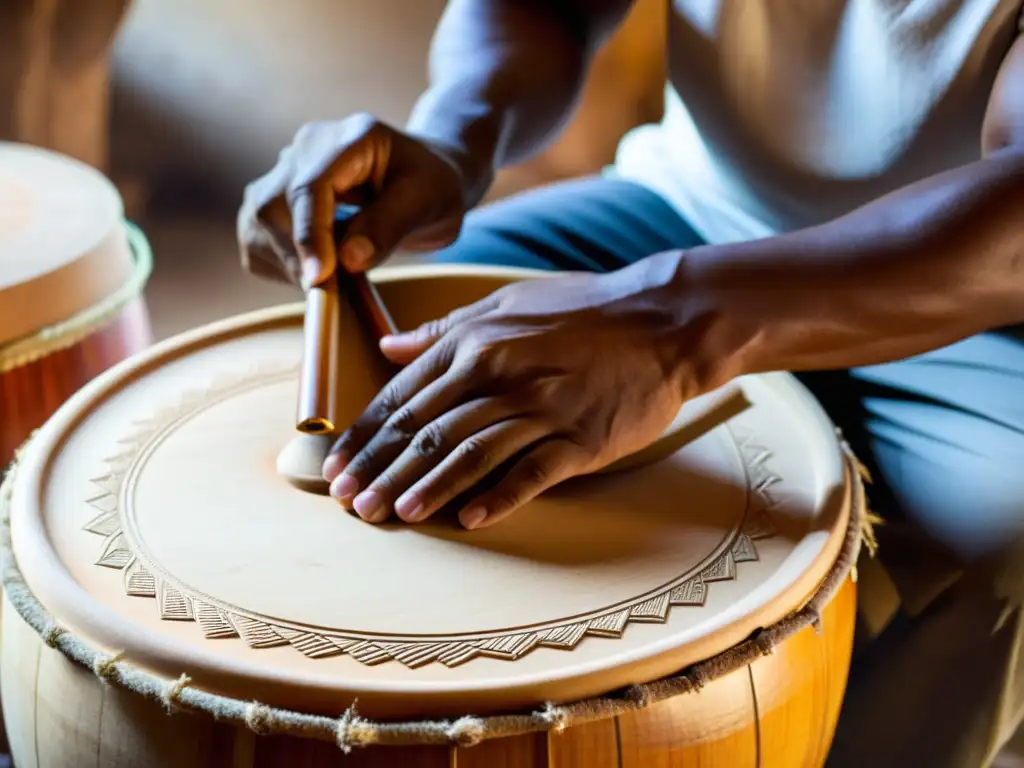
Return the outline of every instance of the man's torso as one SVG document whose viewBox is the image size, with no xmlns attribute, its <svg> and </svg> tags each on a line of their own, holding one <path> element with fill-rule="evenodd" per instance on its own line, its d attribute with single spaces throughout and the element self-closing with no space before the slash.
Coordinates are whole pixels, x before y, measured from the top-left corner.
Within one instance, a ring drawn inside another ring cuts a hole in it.
<svg viewBox="0 0 1024 768">
<path fill-rule="evenodd" d="M 711 243 L 754 238 L 821 223 L 918 179 L 979 158 L 983 114 L 999 65 L 1017 29 L 1022 0 L 670 0 L 668 43 L 669 79 L 665 117 L 660 125 L 641 127 L 624 138 L 617 157 L 618 174 L 648 185 L 668 198 Z"/>
</svg>

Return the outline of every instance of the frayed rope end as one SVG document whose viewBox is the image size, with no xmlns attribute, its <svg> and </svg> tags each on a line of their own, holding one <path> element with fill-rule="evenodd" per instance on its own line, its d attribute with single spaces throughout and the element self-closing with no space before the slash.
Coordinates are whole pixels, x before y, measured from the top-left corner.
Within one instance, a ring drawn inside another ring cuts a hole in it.
<svg viewBox="0 0 1024 768">
<path fill-rule="evenodd" d="M 565 730 L 569 725 L 570 718 L 567 710 L 548 701 L 543 710 L 536 714 L 542 722 L 549 726 L 550 730 L 559 733 Z"/>
<path fill-rule="evenodd" d="M 172 713 L 180 707 L 180 697 L 183 691 L 191 682 L 191 678 L 183 673 L 178 679 L 169 683 L 161 697 L 162 703 L 169 714 Z"/>
<path fill-rule="evenodd" d="M 105 685 L 109 685 L 118 681 L 119 677 L 118 663 L 124 655 L 123 650 L 107 657 L 97 656 L 93 664 L 93 672 L 100 680 Z"/>
</svg>

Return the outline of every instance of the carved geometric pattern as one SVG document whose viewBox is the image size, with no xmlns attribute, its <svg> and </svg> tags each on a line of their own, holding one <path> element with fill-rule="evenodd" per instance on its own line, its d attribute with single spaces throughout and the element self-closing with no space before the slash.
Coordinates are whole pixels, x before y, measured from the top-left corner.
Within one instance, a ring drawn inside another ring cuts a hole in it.
<svg viewBox="0 0 1024 768">
<path fill-rule="evenodd" d="M 103 539 L 96 565 L 122 571 L 126 595 L 155 600 L 161 620 L 197 623 L 208 639 L 239 639 L 254 649 L 290 646 L 313 660 L 345 654 L 367 666 L 395 661 L 412 669 L 436 662 L 452 668 L 478 657 L 515 661 L 539 647 L 572 650 L 586 637 L 620 638 L 630 623 L 664 623 L 673 607 L 703 607 L 712 584 L 736 579 L 738 565 L 758 560 L 756 542 L 775 535 L 769 512 L 777 502 L 771 490 L 781 479 L 770 469 L 771 452 L 757 442 L 756 436 L 730 424 L 725 425 L 737 445 L 748 475 L 748 505 L 742 524 L 730 547 L 692 578 L 600 615 L 534 631 L 483 638 L 436 640 L 369 640 L 324 632 L 302 631 L 212 605 L 156 574 L 130 546 L 119 504 L 122 488 L 138 458 L 145 453 L 152 439 L 210 402 L 273 380 L 297 375 L 297 369 L 261 368 L 243 376 L 221 377 L 210 388 L 184 396 L 179 405 L 138 424 L 134 434 L 118 442 L 120 451 L 105 461 L 106 472 L 90 482 L 95 492 L 86 501 L 98 513 L 83 528 Z"/>
</svg>

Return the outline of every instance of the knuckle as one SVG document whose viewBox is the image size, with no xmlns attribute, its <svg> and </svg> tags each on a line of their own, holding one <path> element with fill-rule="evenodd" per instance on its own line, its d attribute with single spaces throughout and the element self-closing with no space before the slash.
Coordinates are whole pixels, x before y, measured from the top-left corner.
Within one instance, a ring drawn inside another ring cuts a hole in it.
<svg viewBox="0 0 1024 768">
<path fill-rule="evenodd" d="M 562 452 L 567 458 L 589 460 L 597 457 L 602 451 L 613 439 L 616 430 L 613 421 L 607 417 L 591 411 L 583 413 L 581 417 L 574 420 L 572 426 L 563 432 L 563 439 L 561 444 Z"/>
<path fill-rule="evenodd" d="M 532 380 L 526 383 L 524 394 L 533 402 L 549 404 L 557 401 L 559 393 L 559 381 L 549 376 L 543 376 Z"/>
<path fill-rule="evenodd" d="M 440 338 L 445 335 L 447 328 L 447 318 L 441 318 L 426 322 L 418 328 L 416 334 L 417 340 L 422 342 Z"/>
<path fill-rule="evenodd" d="M 506 306 L 510 301 L 514 299 L 524 290 L 523 286 L 517 283 L 512 283 L 501 287 L 491 294 L 491 299 L 497 306 L 502 307 Z"/>
<path fill-rule="evenodd" d="M 417 433 L 418 427 L 418 421 L 416 413 L 407 405 L 398 408 L 389 419 L 388 425 L 391 430 L 400 436 L 410 437 Z"/>
<path fill-rule="evenodd" d="M 491 349 L 484 341 L 482 334 L 479 330 L 471 327 L 463 327 L 457 338 L 457 350 L 461 364 L 476 373 L 489 373 L 493 367 L 490 358 Z"/>
<path fill-rule="evenodd" d="M 523 484 L 532 487 L 546 486 L 549 483 L 553 475 L 552 469 L 549 463 L 533 457 L 527 456 L 522 461 L 520 465 L 518 474 L 519 478 Z"/>
<path fill-rule="evenodd" d="M 412 444 L 414 450 L 420 457 L 428 457 L 443 452 L 445 441 L 441 430 L 435 425 L 428 425 L 417 432 Z"/>
<path fill-rule="evenodd" d="M 493 459 L 490 447 L 485 441 L 477 438 L 472 438 L 463 442 L 458 449 L 458 464 L 470 473 L 485 472 L 493 468 Z"/>
<path fill-rule="evenodd" d="M 446 317 L 449 326 L 457 326 L 470 321 L 479 311 L 478 307 L 479 303 L 453 309 Z"/>
<path fill-rule="evenodd" d="M 388 385 L 380 393 L 371 409 L 372 415 L 382 423 L 388 420 L 401 406 L 401 400 L 397 392 L 392 385 Z"/>
</svg>

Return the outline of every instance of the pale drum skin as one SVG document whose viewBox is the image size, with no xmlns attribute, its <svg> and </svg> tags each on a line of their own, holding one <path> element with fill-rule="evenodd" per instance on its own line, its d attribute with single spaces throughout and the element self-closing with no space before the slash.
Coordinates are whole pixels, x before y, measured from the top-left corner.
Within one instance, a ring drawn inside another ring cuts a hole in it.
<svg viewBox="0 0 1024 768">
<path fill-rule="evenodd" d="M 473 747 L 371 747 L 343 754 L 335 744 L 287 736 L 261 737 L 242 727 L 216 722 L 209 716 L 177 712 L 170 717 L 162 705 L 99 681 L 92 671 L 73 664 L 43 642 L 5 598 L 0 635 L 0 691 L 11 752 L 19 768 L 62 768 L 87 764 L 115 768 L 292 768 L 378 768 L 384 766 L 421 768 L 817 768 L 825 763 L 842 703 L 852 651 L 856 605 L 856 585 L 848 578 L 822 612 L 819 626 L 805 628 L 756 661 L 706 685 L 700 692 L 687 694 L 611 719 L 570 727 L 558 733 L 543 733 L 492 740 Z M 511 280 L 527 276 L 516 271 L 470 270 L 474 279 L 453 278 L 445 268 L 401 270 L 377 279 L 378 288 L 398 327 L 405 329 L 477 300 Z M 172 635 L 197 632 L 195 625 L 167 621 L 161 626 Z M 698 641 L 707 657 L 726 649 L 709 637 Z M 23 570 L 35 554 L 16 547 L 15 553 Z M 209 647 L 228 654 L 235 640 L 216 640 Z M 235 683 L 226 677 L 215 686 L 229 696 Z M 97 646 L 110 653 L 118 650 L 113 641 Z M 243 701 L 259 695 L 258 690 L 246 690 Z M 800 605 L 774 607 L 789 612 Z M 130 622 L 120 631 L 132 633 Z M 321 712 L 337 718 L 341 712 Z"/>
</svg>

